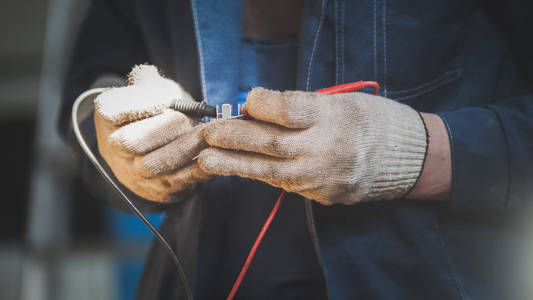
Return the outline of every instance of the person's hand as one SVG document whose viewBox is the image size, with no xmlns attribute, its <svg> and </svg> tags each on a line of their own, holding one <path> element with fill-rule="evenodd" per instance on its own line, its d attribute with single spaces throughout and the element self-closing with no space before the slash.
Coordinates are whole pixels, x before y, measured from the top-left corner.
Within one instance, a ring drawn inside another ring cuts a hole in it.
<svg viewBox="0 0 533 300">
<path fill-rule="evenodd" d="M 95 100 L 95 112 L 94 117 L 99 151 L 119 181 L 137 195 L 152 201 L 163 202 L 173 202 L 177 192 L 189 190 L 197 183 L 210 177 L 201 170 L 193 159 L 206 145 L 202 137 L 202 126 L 192 119 L 181 113 L 171 109 L 176 99 L 180 98 L 193 101 L 190 95 L 172 80 L 161 77 L 155 67 L 146 65 L 135 66 L 129 76 L 129 85 L 125 87 L 113 88 L 99 95 Z"/>
<path fill-rule="evenodd" d="M 427 149 L 427 136 L 423 121 L 418 113 L 408 106 L 384 98 L 363 93 L 354 93 L 327 95 L 297 91 L 279 92 L 256 88 L 250 92 L 244 107 L 253 120 L 216 120 L 207 125 L 204 131 L 204 138 L 211 147 L 202 151 L 198 159 L 200 168 L 211 175 L 233 175 L 260 180 L 290 192 L 294 192 L 324 204 L 342 203 L 348 204 L 377 199 L 391 199 L 404 196 L 414 185 L 421 172 Z"/>
</svg>

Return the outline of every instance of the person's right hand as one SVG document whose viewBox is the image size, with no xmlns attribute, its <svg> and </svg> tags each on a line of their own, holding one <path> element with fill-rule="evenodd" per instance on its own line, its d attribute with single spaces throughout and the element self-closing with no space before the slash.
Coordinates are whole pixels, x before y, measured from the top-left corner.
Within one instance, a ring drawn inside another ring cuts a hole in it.
<svg viewBox="0 0 533 300">
<path fill-rule="evenodd" d="M 193 188 L 195 184 L 210 177 L 200 170 L 193 158 L 207 146 L 202 137 L 203 125 L 183 114 L 172 109 L 175 100 L 179 98 L 195 101 L 178 84 L 171 80 L 161 77 L 155 67 L 146 65 L 135 66 L 129 76 L 129 86 L 109 89 L 95 98 L 95 112 L 94 117 L 99 151 L 119 181 L 137 195 L 152 201 L 168 203 L 176 200 L 175 193 Z"/>
</svg>

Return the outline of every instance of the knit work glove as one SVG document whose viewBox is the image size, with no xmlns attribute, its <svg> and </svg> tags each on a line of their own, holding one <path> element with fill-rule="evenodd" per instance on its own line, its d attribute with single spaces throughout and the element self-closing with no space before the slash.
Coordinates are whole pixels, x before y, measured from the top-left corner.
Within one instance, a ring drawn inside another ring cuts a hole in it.
<svg viewBox="0 0 533 300">
<path fill-rule="evenodd" d="M 226 119 L 213 121 L 204 130 L 204 138 L 212 148 L 204 149 L 199 156 L 199 166 L 207 173 L 214 175 L 233 175 L 260 180 L 324 204 L 352 204 L 362 201 L 403 197 L 414 185 L 421 173 L 426 153 L 427 139 L 425 126 L 420 114 L 408 106 L 384 98 L 363 93 L 352 93 L 329 95 L 296 91 L 280 92 L 257 88 L 250 92 L 244 107 L 253 120 Z"/>
<path fill-rule="evenodd" d="M 137 195 L 152 201 L 169 202 L 176 200 L 175 193 L 192 188 L 194 184 L 208 177 L 192 159 L 207 146 L 201 135 L 203 125 L 197 125 L 196 121 L 171 108 L 177 98 L 193 100 L 178 84 L 171 80 L 161 77 L 155 67 L 146 65 L 135 66 L 129 75 L 129 86 L 111 89 L 99 95 L 95 100 L 95 113 L 94 117 L 99 151 L 119 181 Z"/>
</svg>

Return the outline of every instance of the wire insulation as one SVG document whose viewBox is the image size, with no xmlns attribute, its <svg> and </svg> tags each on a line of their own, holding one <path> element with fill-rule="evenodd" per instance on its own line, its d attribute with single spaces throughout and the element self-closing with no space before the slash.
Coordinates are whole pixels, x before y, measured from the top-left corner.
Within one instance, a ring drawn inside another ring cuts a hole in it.
<svg viewBox="0 0 533 300">
<path fill-rule="evenodd" d="M 97 170 L 118 194 L 124 202 L 131 210 L 148 228 L 154 235 L 159 242 L 168 253 L 171 259 L 177 268 L 180 279 L 185 291 L 186 296 L 188 300 L 193 300 L 191 288 L 179 259 L 167 241 L 158 230 L 144 215 L 114 181 L 99 162 L 86 142 L 80 129 L 78 121 L 78 109 L 83 100 L 88 99 L 94 94 L 98 94 L 104 91 L 106 89 L 92 89 L 80 95 L 74 102 L 72 110 L 72 124 L 74 133 L 79 144 L 86 155 Z"/>
<path fill-rule="evenodd" d="M 89 90 L 83 93 L 75 100 L 72 109 L 72 124 L 74 133 L 79 144 L 83 151 L 91 162 L 106 181 L 114 190 L 135 215 L 144 223 L 167 252 L 175 265 L 188 300 L 193 300 L 193 296 L 191 288 L 181 263 L 179 259 L 167 241 L 158 230 L 144 215 L 121 189 L 106 171 L 100 163 L 88 145 L 80 129 L 78 121 L 78 111 L 81 104 L 85 99 L 90 99 L 90 96 L 96 95 L 106 90 L 103 88 Z M 288 193 L 283 189 L 254 243 L 246 260 L 226 300 L 232 300 L 239 288 L 264 237 L 277 213 L 282 202 Z M 372 81 L 358 81 L 339 85 L 317 91 L 317 93 L 330 94 L 344 93 L 357 91 L 367 87 L 374 87 L 374 95 L 379 94 L 379 84 Z M 244 118 L 248 118 L 248 113 L 243 111 Z"/>
<path fill-rule="evenodd" d="M 267 219 L 254 243 L 237 279 L 236 280 L 226 300 L 232 300 L 240 286 L 261 242 L 265 234 L 273 220 L 283 200 L 286 196 L 287 192 L 283 190 L 277 200 Z M 347 83 L 319 90 L 315 93 L 327 94 L 329 95 L 333 94 L 353 92 L 358 91 L 367 87 L 373 87 L 374 89 L 373 95 L 378 95 L 380 87 L 378 83 L 373 81 L 359 81 L 357 82 Z M 249 119 L 250 117 L 247 111 L 243 109 L 242 113 L 245 119 Z"/>
<path fill-rule="evenodd" d="M 271 224 L 284 198 L 286 197 L 287 193 L 285 190 L 283 190 L 277 200 L 267 219 L 260 232 L 256 240 L 253 245 L 249 254 L 232 289 L 229 294 L 227 300 L 233 299 L 245 276 L 247 272 L 259 246 L 263 238 Z"/>
</svg>

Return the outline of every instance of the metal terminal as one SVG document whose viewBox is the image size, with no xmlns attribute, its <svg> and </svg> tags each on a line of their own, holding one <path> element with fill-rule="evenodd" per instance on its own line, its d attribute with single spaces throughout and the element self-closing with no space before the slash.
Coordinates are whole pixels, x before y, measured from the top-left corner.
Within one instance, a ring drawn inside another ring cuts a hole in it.
<svg viewBox="0 0 533 300">
<path fill-rule="evenodd" d="M 230 104 L 222 104 L 220 108 L 217 104 L 216 109 L 216 117 L 219 118 L 225 119 L 227 118 L 231 118 L 232 116 L 232 105 Z"/>
<path fill-rule="evenodd" d="M 230 104 L 222 104 L 222 118 L 230 118 L 232 115 L 232 105 Z"/>
<path fill-rule="evenodd" d="M 233 106 L 230 104 L 225 104 L 213 106 L 208 105 L 205 101 L 199 102 L 185 101 L 181 99 L 176 99 L 174 103 L 174 109 L 187 115 L 191 117 L 195 117 L 199 118 L 206 117 L 226 119 L 242 118 L 242 105 L 238 103 L 237 111 L 237 115 L 232 115 L 233 110 Z"/>
</svg>

